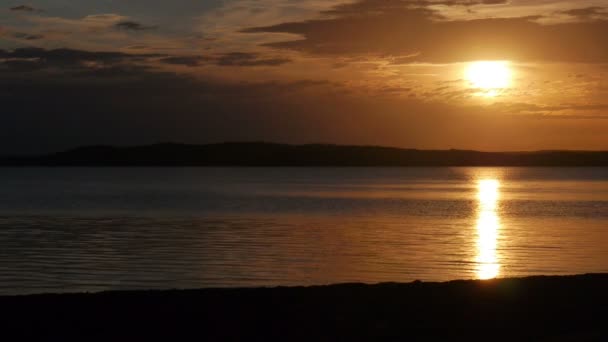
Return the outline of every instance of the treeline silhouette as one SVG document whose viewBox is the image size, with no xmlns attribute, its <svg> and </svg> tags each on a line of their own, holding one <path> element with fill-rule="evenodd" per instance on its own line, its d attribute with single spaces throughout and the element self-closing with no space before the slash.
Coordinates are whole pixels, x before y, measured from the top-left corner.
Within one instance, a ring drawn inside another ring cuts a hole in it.
<svg viewBox="0 0 608 342">
<path fill-rule="evenodd" d="M 260 142 L 235 142 L 217 144 L 195 145 L 168 143 L 129 147 L 95 146 L 81 147 L 63 152 L 40 156 L 5 157 L 0 159 L 0 166 L 608 166 L 608 151 L 547 151 L 525 152 L 485 152 L 462 150 L 421 150 L 374 146 L 350 146 L 319 144 L 294 145 Z"/>
</svg>

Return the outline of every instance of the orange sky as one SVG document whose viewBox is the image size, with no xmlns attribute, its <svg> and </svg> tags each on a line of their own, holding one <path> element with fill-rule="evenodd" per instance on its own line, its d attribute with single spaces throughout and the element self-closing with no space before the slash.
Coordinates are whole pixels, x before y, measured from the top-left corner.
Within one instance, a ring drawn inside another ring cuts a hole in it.
<svg viewBox="0 0 608 342">
<path fill-rule="evenodd" d="M 469 0 L 464 1 L 362 0 L 358 1 L 280 0 L 187 1 L 129 0 L 118 2 L 38 0 L 29 2 L 9 1 L 0 11 L 0 92 L 3 110 L 0 123 L 8 133 L 0 136 L 0 153 L 49 151 L 87 144 L 139 144 L 167 141 L 205 143 L 232 140 L 262 140 L 295 143 L 321 142 L 347 144 L 372 144 L 429 149 L 526 150 L 553 149 L 608 150 L 608 47 L 608 0 L 551 1 L 547 0 Z M 501 61 L 471 77 L 476 61 Z"/>
</svg>

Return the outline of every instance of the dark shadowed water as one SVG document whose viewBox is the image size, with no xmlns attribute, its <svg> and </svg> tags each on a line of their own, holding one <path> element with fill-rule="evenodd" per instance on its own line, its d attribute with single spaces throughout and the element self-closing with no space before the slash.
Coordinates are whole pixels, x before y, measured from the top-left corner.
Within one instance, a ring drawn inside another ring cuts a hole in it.
<svg viewBox="0 0 608 342">
<path fill-rule="evenodd" d="M 304 285 L 343 282 L 367 282 L 458 279 L 597 272 L 608 272 L 608 168 L 5 168 L 0 171 L 0 294 L 128 289 L 247 286 Z"/>
</svg>

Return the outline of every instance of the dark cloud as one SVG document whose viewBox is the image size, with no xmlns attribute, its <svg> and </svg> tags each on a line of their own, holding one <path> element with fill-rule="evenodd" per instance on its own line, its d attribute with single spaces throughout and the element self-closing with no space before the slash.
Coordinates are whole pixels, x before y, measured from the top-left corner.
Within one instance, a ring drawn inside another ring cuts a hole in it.
<svg viewBox="0 0 608 342">
<path fill-rule="evenodd" d="M 591 7 L 572 9 L 560 12 L 560 13 L 568 15 L 579 18 L 584 20 L 589 19 L 596 17 L 608 16 L 607 8 L 594 6 L 595 7 Z"/>
<path fill-rule="evenodd" d="M 55 70 L 63 75 L 89 73 L 93 72 L 100 73 L 114 73 L 122 75 L 128 74 L 128 70 L 136 69 L 147 68 L 140 64 L 151 58 L 156 58 L 162 56 L 157 54 L 127 54 L 119 52 L 101 52 L 67 49 L 60 49 L 48 50 L 40 48 L 19 48 L 12 51 L 0 50 L 0 70 L 12 72 L 34 71 L 43 69 L 48 70 Z"/>
<path fill-rule="evenodd" d="M 31 12 L 35 12 L 40 10 L 27 5 L 18 5 L 20 6 L 11 7 L 10 10 L 13 11 Z"/>
<path fill-rule="evenodd" d="M 0 50 L 0 68 L 6 71 L 19 72 L 46 69 L 66 74 L 73 73 L 89 75 L 94 72 L 99 76 L 118 75 L 130 75 L 134 71 L 152 69 L 151 62 L 156 61 L 166 64 L 194 67 L 201 65 L 235 66 L 244 67 L 267 66 L 277 66 L 290 62 L 290 59 L 278 58 L 265 58 L 253 53 L 238 52 L 209 56 L 169 56 L 161 54 L 131 54 L 119 52 L 91 51 L 68 49 L 51 49 L 33 48 L 20 48 L 10 51 Z M 26 40 L 29 36 L 24 34 L 20 37 Z"/>
<path fill-rule="evenodd" d="M 122 21 L 115 24 L 115 28 L 123 30 L 134 31 L 140 31 L 156 29 L 158 27 L 156 26 L 146 26 L 138 22 L 132 21 Z"/>
<path fill-rule="evenodd" d="M 12 36 L 18 39 L 29 40 L 38 40 L 44 38 L 44 36 L 39 34 L 31 34 L 19 32 L 15 33 Z"/>
<path fill-rule="evenodd" d="M 41 48 L 32 47 L 30 48 L 18 48 L 11 51 L 2 51 L 7 58 L 26 58 L 31 59 L 35 58 L 44 60 L 54 64 L 76 64 L 85 61 L 110 62 L 133 61 L 137 60 L 140 61 L 148 58 L 162 56 L 157 54 L 129 54 L 117 52 L 92 51 L 69 49 L 65 48 L 48 50 Z"/>
<path fill-rule="evenodd" d="M 137 45 L 133 45 L 125 47 L 126 49 L 137 50 L 150 48 L 150 46 L 141 44 Z"/>
<path fill-rule="evenodd" d="M 191 67 L 195 67 L 201 65 L 205 60 L 206 59 L 200 56 L 170 56 L 172 57 L 168 57 L 161 59 L 161 62 L 168 64 L 178 65 L 182 65 Z"/>
<path fill-rule="evenodd" d="M 189 66 L 192 67 L 208 64 L 223 66 L 252 67 L 257 66 L 279 66 L 291 62 L 291 60 L 286 58 L 267 58 L 261 57 L 257 54 L 253 53 L 237 52 L 229 53 L 211 56 L 173 56 L 161 59 L 161 62 L 168 64 Z"/>
<path fill-rule="evenodd" d="M 261 58 L 256 54 L 240 52 L 234 52 L 226 54 L 220 56 L 215 59 L 215 64 L 222 66 L 277 66 L 285 64 L 290 62 L 290 60 L 286 58 Z"/>
<path fill-rule="evenodd" d="M 460 6 L 469 7 L 483 5 L 495 5 L 508 3 L 508 0 L 460 0 L 444 1 L 438 0 L 434 1 L 424 0 L 368 0 L 364 1 L 359 1 L 348 3 L 338 5 L 331 9 L 323 12 L 325 14 L 343 16 L 347 15 L 350 16 L 373 15 L 386 14 L 407 9 L 424 9 L 430 6 Z M 433 10 L 426 10 L 426 14 L 432 14 Z"/>
<path fill-rule="evenodd" d="M 502 59 L 532 61 L 557 61 L 603 63 L 608 62 L 608 50 L 603 42 L 608 35 L 608 20 L 600 20 L 548 25 L 537 22 L 538 17 L 498 18 L 471 20 L 447 20 L 428 7 L 412 6 L 415 2 L 394 0 L 381 1 L 375 0 L 363 0 L 355 3 L 338 6 L 331 10 L 332 18 L 297 22 L 289 22 L 266 27 L 249 28 L 242 32 L 275 32 L 301 35 L 303 39 L 267 44 L 277 48 L 297 50 L 315 54 L 334 55 L 372 55 L 413 56 L 410 62 L 453 62 L 486 59 Z"/>
<path fill-rule="evenodd" d="M 483 0 L 479 2 L 480 4 L 491 5 L 505 4 L 509 3 L 509 0 Z"/>
<path fill-rule="evenodd" d="M 64 63 L 71 63 L 75 61 L 88 60 L 107 60 L 105 61 L 121 59 L 132 56 L 130 55 L 118 52 L 96 52 L 63 48 L 65 49 L 57 49 L 49 50 L 41 48 L 32 47 L 30 48 L 18 48 L 12 51 L 5 52 L 9 57 L 16 58 L 39 58 L 47 60 L 51 60 Z"/>
</svg>

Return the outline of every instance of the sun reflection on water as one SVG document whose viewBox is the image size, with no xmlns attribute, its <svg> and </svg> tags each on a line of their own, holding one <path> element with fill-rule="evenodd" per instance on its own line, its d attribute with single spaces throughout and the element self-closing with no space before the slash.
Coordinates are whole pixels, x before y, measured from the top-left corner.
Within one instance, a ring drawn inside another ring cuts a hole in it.
<svg viewBox="0 0 608 342">
<path fill-rule="evenodd" d="M 500 271 L 500 266 L 497 254 L 497 244 L 500 226 L 499 218 L 497 210 L 497 205 L 499 197 L 499 190 L 500 182 L 495 179 L 483 179 L 478 182 L 478 196 L 479 206 L 477 224 L 477 256 L 476 260 L 477 264 L 477 277 L 481 279 L 489 279 L 497 277 Z"/>
</svg>

